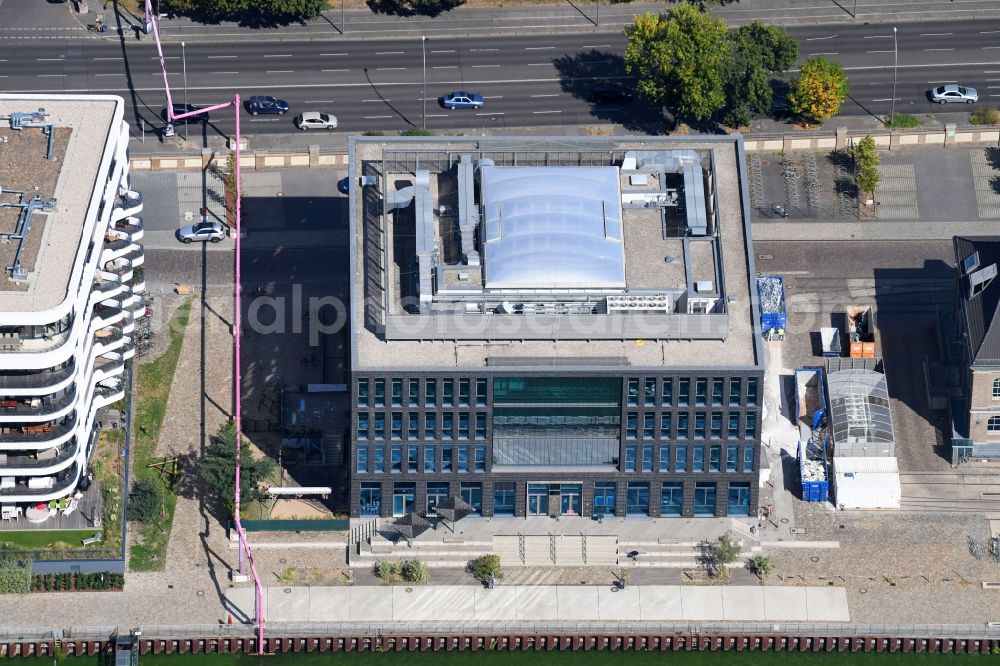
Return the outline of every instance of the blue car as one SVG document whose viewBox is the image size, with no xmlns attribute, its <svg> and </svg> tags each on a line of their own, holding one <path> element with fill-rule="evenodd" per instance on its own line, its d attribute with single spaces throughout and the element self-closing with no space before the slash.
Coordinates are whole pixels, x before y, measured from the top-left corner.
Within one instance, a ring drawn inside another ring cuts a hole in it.
<svg viewBox="0 0 1000 666">
<path fill-rule="evenodd" d="M 441 105 L 446 108 L 453 110 L 460 109 L 479 109 L 483 107 L 484 103 L 484 98 L 480 95 L 462 91 L 456 91 L 444 95 L 441 99 Z"/>
<path fill-rule="evenodd" d="M 345 195 L 349 195 L 350 191 L 350 177 L 348 176 L 338 181 L 337 186 L 338 191 Z"/>
<path fill-rule="evenodd" d="M 255 116 L 262 113 L 267 114 L 275 114 L 282 115 L 288 112 L 289 106 L 287 102 L 270 96 L 253 96 L 249 98 L 247 108 L 250 113 Z"/>
</svg>

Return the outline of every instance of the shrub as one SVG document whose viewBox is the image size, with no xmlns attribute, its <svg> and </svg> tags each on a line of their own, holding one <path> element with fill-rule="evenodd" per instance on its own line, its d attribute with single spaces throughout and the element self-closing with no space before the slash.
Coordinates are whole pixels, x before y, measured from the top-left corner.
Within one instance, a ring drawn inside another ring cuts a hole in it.
<svg viewBox="0 0 1000 666">
<path fill-rule="evenodd" d="M 740 545 L 734 541 L 730 535 L 728 533 L 721 535 L 716 541 L 705 543 L 704 552 L 704 556 L 707 564 L 712 572 L 718 574 L 722 572 L 728 564 L 735 562 L 738 558 L 742 549 Z"/>
<path fill-rule="evenodd" d="M 375 564 L 375 572 L 376 576 L 384 581 L 390 581 L 396 578 L 400 573 L 403 565 L 399 562 L 393 561 L 377 560 Z"/>
<path fill-rule="evenodd" d="M 423 583 L 427 581 L 429 577 L 429 571 L 426 563 L 418 559 L 404 561 L 402 564 L 402 576 L 405 581 L 413 583 Z"/>
<path fill-rule="evenodd" d="M 773 564 L 769 556 L 757 555 L 749 559 L 748 565 L 751 571 L 760 578 L 762 579 L 769 575 L 773 570 Z"/>
<path fill-rule="evenodd" d="M 880 158 L 874 139 L 869 135 L 867 135 L 854 146 L 853 154 L 856 165 L 856 175 L 855 182 L 860 192 L 874 192 L 878 187 L 880 180 L 878 169 Z"/>
<path fill-rule="evenodd" d="M 998 111 L 996 107 L 986 107 L 970 114 L 970 123 L 977 125 L 995 125 L 1000 124 L 1000 111 Z"/>
<path fill-rule="evenodd" d="M 435 132 L 422 127 L 412 126 L 400 132 L 400 136 L 433 136 Z"/>
<path fill-rule="evenodd" d="M 916 115 L 900 113 L 901 114 L 896 114 L 892 117 L 886 116 L 884 118 L 886 128 L 899 129 L 914 128 L 919 126 L 922 123 Z"/>
<path fill-rule="evenodd" d="M 488 554 L 480 557 L 470 563 L 470 573 L 484 584 L 487 584 L 491 577 L 495 580 L 503 580 L 503 573 L 499 556 L 494 554 Z"/>
<path fill-rule="evenodd" d="M 146 523 L 155 521 L 161 513 L 163 502 L 161 485 L 156 480 L 143 479 L 136 483 L 127 501 L 127 516 L 132 520 Z"/>
<path fill-rule="evenodd" d="M 32 588 L 31 562 L 27 560 L 11 559 L 0 559 L 0 594 L 22 594 L 29 593 Z"/>
</svg>

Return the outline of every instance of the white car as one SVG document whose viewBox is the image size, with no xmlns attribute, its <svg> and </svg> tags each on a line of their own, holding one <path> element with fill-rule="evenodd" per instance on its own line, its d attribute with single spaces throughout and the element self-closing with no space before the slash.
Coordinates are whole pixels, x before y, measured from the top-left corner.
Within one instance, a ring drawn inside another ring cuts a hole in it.
<svg viewBox="0 0 1000 666">
<path fill-rule="evenodd" d="M 227 234 L 226 227 L 219 222 L 215 221 L 205 221 L 194 225 L 186 226 L 179 228 L 176 235 L 181 242 L 188 244 L 194 241 L 217 243 L 224 239 Z"/>
<path fill-rule="evenodd" d="M 339 125 L 336 117 L 329 114 L 317 112 L 305 112 L 296 118 L 296 124 L 300 130 L 319 129 L 335 129 Z"/>
</svg>

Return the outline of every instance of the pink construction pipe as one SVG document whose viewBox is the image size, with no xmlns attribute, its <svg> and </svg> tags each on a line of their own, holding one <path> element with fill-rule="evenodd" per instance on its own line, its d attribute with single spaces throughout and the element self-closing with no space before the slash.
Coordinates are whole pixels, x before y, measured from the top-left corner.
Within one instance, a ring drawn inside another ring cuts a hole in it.
<svg viewBox="0 0 1000 666">
<path fill-rule="evenodd" d="M 150 0 L 146 0 L 146 15 L 151 21 L 165 86 L 168 120 L 177 120 L 232 106 L 235 112 L 236 138 L 235 157 L 236 190 L 235 229 L 234 338 L 235 390 L 235 475 L 234 520 L 239 540 L 239 572 L 244 573 L 244 555 L 251 570 L 255 588 L 255 619 L 258 629 L 257 645 L 259 654 L 264 654 L 264 620 L 263 588 L 241 520 L 240 512 L 241 504 L 241 346 L 241 201 L 242 194 L 240 157 L 241 153 L 240 110 L 241 104 L 239 93 L 235 95 L 234 100 L 178 115 L 173 115 L 173 106 L 163 52 L 158 32 L 157 17 L 154 17 Z"/>
</svg>

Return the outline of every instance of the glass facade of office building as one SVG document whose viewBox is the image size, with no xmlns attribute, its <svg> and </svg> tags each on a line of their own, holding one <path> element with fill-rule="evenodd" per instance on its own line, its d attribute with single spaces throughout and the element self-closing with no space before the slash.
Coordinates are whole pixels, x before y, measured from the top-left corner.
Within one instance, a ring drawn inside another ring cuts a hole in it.
<svg viewBox="0 0 1000 666">
<path fill-rule="evenodd" d="M 351 444 L 352 516 L 398 516 L 409 512 L 432 513 L 434 505 L 450 497 L 461 497 L 485 516 L 576 515 L 659 516 L 742 516 L 756 514 L 763 379 L 759 369 L 743 371 L 704 371 L 613 374 L 494 373 L 449 375 L 361 374 L 354 377 Z"/>
</svg>

